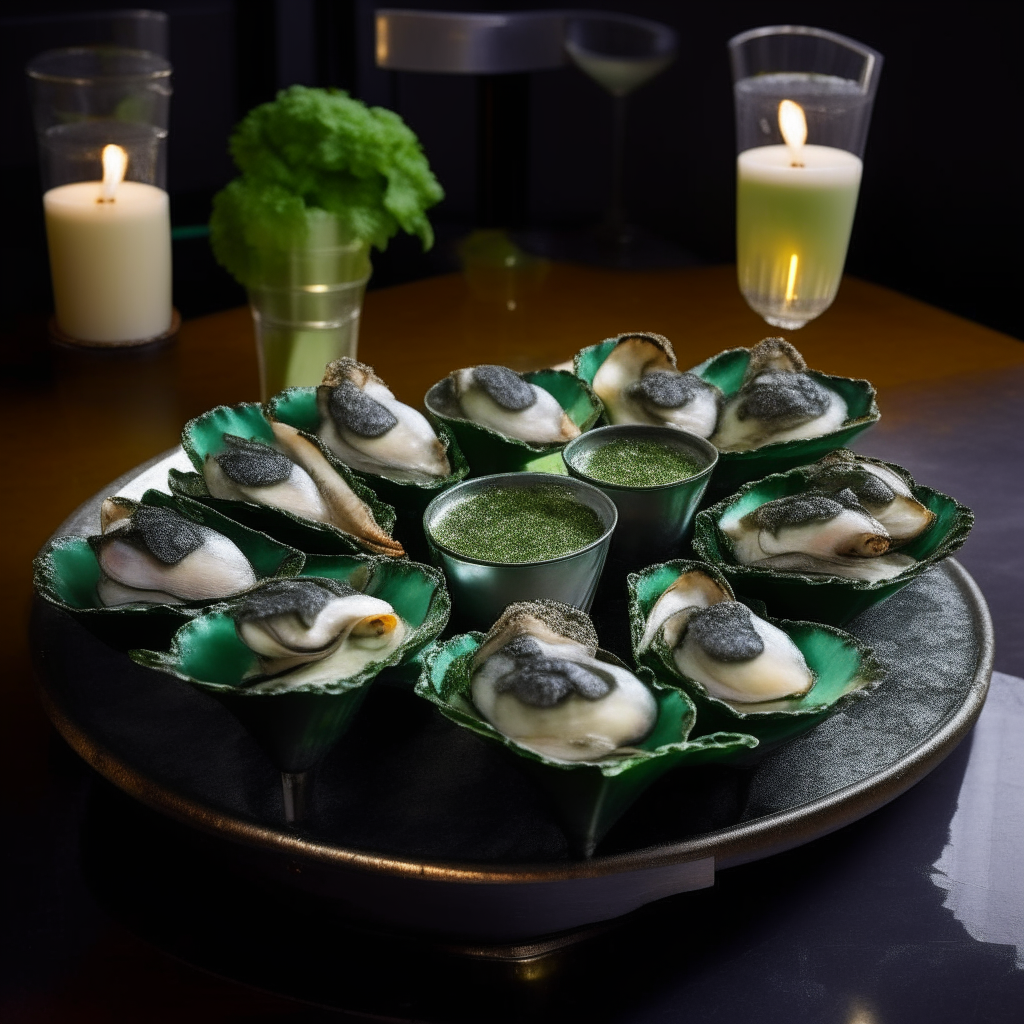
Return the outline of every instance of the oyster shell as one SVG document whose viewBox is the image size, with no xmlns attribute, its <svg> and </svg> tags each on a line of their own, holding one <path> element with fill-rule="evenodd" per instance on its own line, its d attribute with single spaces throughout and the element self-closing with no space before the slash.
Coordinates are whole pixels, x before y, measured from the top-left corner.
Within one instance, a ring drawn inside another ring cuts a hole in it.
<svg viewBox="0 0 1024 1024">
<path fill-rule="evenodd" d="M 454 397 L 465 418 L 503 434 L 535 445 L 560 444 L 579 436 L 580 430 L 553 396 L 544 389 L 527 381 L 519 374 L 504 366 L 483 365 L 454 371 L 450 376 Z"/>
<path fill-rule="evenodd" d="M 816 437 L 838 430 L 846 420 L 849 410 L 844 397 L 808 374 L 806 362 L 791 344 L 780 338 L 767 338 L 752 347 L 743 383 L 739 391 L 725 402 L 716 430 L 710 439 L 720 451 L 728 452 L 750 450 L 771 443 Z"/>
<path fill-rule="evenodd" d="M 452 469 L 444 446 L 425 417 L 413 408 L 398 401 L 372 368 L 345 356 L 326 367 L 323 383 L 317 389 L 317 403 L 320 414 L 319 437 L 342 462 L 356 470 L 385 476 L 397 481 L 430 484 L 449 476 Z"/>
<path fill-rule="evenodd" d="M 734 600 L 720 584 L 699 569 L 682 573 L 662 595 L 651 610 L 637 654 L 646 650 L 659 634 L 671 651 L 676 666 L 682 674 L 702 684 L 711 696 L 735 704 L 757 704 L 801 696 L 812 688 L 815 678 L 799 648 L 785 632 L 751 612 L 747 606 Z"/>
<path fill-rule="evenodd" d="M 862 506 L 851 489 L 846 488 L 830 494 L 811 491 L 771 500 L 743 516 L 731 511 L 720 520 L 720 529 L 730 539 L 736 560 L 743 565 L 768 567 L 784 571 L 831 574 L 872 582 L 891 578 L 915 562 L 910 556 L 890 552 L 892 541 L 885 527 Z"/>
<path fill-rule="evenodd" d="M 291 685 L 355 676 L 371 662 L 384 659 L 402 643 L 409 629 L 387 601 L 363 593 L 336 579 L 304 577 L 274 581 L 250 593 L 231 611 L 238 636 L 259 658 L 258 678 L 271 677 L 275 691 L 285 682 Z M 260 689 L 260 682 L 250 688 Z"/>
<path fill-rule="evenodd" d="M 869 513 L 884 526 L 892 541 L 893 546 L 905 544 L 930 528 L 936 520 L 936 514 L 913 497 L 910 487 L 904 479 L 886 466 L 862 458 L 847 449 L 838 449 L 829 453 L 813 465 L 805 468 L 808 479 L 814 489 L 827 493 L 849 489 Z"/>
<path fill-rule="evenodd" d="M 400 543 L 386 534 L 375 520 L 372 511 L 333 468 L 318 447 L 293 427 L 279 422 L 271 422 L 275 445 L 226 433 L 222 436 L 227 446 L 216 455 L 207 455 L 203 462 L 203 476 L 212 497 L 265 504 L 300 516 L 331 524 L 356 538 L 370 551 L 399 558 L 405 553 Z"/>
<path fill-rule="evenodd" d="M 611 424 L 634 423 L 674 426 L 708 438 L 714 431 L 718 419 L 721 396 L 719 389 L 692 373 L 678 371 L 674 352 L 668 339 L 653 333 L 622 336 L 594 375 L 593 389 L 603 403 Z"/>
<path fill-rule="evenodd" d="M 97 595 L 104 606 L 113 606 L 130 603 L 177 604 L 189 601 L 222 599 L 242 592 L 256 584 L 257 577 L 252 565 L 235 543 L 215 530 L 192 521 L 172 509 L 107 498 L 101 505 L 101 535 L 89 539 L 103 575 L 97 584 Z"/>
<path fill-rule="evenodd" d="M 524 747 L 549 758 L 569 762 L 590 761 L 631 753 L 630 745 L 641 741 L 653 730 L 658 714 L 657 702 L 648 688 L 628 670 L 597 659 L 597 636 L 586 613 L 556 602 L 542 601 L 511 604 L 488 634 L 472 660 L 471 699 L 480 713 L 495 729 Z"/>
</svg>

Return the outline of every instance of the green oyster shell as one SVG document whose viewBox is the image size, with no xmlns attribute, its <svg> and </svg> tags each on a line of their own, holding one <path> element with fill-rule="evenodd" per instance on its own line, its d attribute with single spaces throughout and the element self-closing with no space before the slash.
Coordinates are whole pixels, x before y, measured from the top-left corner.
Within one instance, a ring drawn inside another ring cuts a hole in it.
<svg viewBox="0 0 1024 1024">
<path fill-rule="evenodd" d="M 813 622 L 780 620 L 764 615 L 758 607 L 756 613 L 788 634 L 803 654 L 816 679 L 809 693 L 781 703 L 786 707 L 770 711 L 742 711 L 733 703 L 711 696 L 701 683 L 679 672 L 670 649 L 659 634 L 642 654 L 638 649 L 649 614 L 660 597 L 680 575 L 693 570 L 703 571 L 733 597 L 732 588 L 719 570 L 703 562 L 676 560 L 646 568 L 627 577 L 632 645 L 635 661 L 649 669 L 660 683 L 684 689 L 697 708 L 697 735 L 720 730 L 741 731 L 757 737 L 760 743 L 755 752 L 740 752 L 736 763 L 753 763 L 777 746 L 814 727 L 819 722 L 869 694 L 881 681 L 885 673 L 871 650 L 854 637 L 834 627 Z"/>
<path fill-rule="evenodd" d="M 743 452 L 721 452 L 704 500 L 712 499 L 732 493 L 744 484 L 770 474 L 813 462 L 827 452 L 845 445 L 880 418 L 873 386 L 867 381 L 834 376 L 808 370 L 809 375 L 841 395 L 848 403 L 849 417 L 839 430 L 813 438 L 772 443 Z M 736 348 L 719 353 L 689 370 L 720 389 L 727 399 L 739 390 L 749 361 L 750 349 Z M 574 358 L 575 373 L 588 384 L 592 383 L 597 372 L 617 343 L 617 337 L 583 349 Z"/>
<path fill-rule="evenodd" d="M 367 484 L 381 500 L 393 506 L 397 514 L 395 535 L 411 555 L 427 557 L 429 553 L 422 527 L 422 517 L 427 505 L 438 494 L 464 479 L 470 473 L 470 467 L 452 432 L 445 423 L 434 423 L 434 427 L 447 452 L 453 471 L 449 476 L 430 483 L 422 483 L 392 480 L 385 475 L 350 469 L 353 476 Z M 269 418 L 291 425 L 310 437 L 316 436 L 320 421 L 316 387 L 292 387 L 271 397 L 266 406 L 266 412 Z"/>
<path fill-rule="evenodd" d="M 712 497 L 730 494 L 745 483 L 815 461 L 829 451 L 848 445 L 854 438 L 880 419 L 875 389 L 868 381 L 841 377 L 808 370 L 808 375 L 842 396 L 848 405 L 848 418 L 838 430 L 812 438 L 769 443 L 758 448 L 740 452 L 720 452 L 710 488 Z M 723 351 L 689 370 L 720 388 L 727 399 L 739 390 L 749 361 L 750 350 L 745 347 Z"/>
<path fill-rule="evenodd" d="M 278 508 L 241 500 L 215 498 L 211 496 L 202 473 L 205 457 L 224 450 L 223 435 L 227 433 L 272 444 L 274 439 L 270 423 L 259 403 L 243 403 L 231 407 L 219 406 L 188 422 L 182 431 L 181 444 L 196 469 L 194 473 L 183 473 L 173 469 L 169 471 L 169 484 L 174 494 L 192 498 L 221 511 L 225 515 L 307 553 L 330 554 L 358 553 L 366 549 L 358 539 L 329 524 L 306 518 Z M 329 463 L 370 508 L 377 523 L 385 533 L 391 535 L 396 521 L 395 509 L 379 499 L 373 490 L 328 452 L 314 435 L 302 434 L 323 452 Z"/>
<path fill-rule="evenodd" d="M 743 515 L 770 500 L 806 491 L 809 477 L 799 468 L 746 484 L 738 492 L 697 514 L 693 544 L 697 556 L 719 568 L 741 595 L 762 600 L 777 613 L 789 618 L 807 619 L 841 625 L 898 591 L 963 545 L 975 520 L 973 512 L 948 495 L 917 484 L 902 466 L 860 456 L 863 461 L 887 467 L 906 481 L 914 497 L 937 515 L 935 523 L 923 534 L 898 549 L 918 560 L 892 579 L 872 582 L 830 575 L 784 572 L 770 568 L 739 565 L 734 559 L 731 543 L 718 526 L 726 511 L 738 506 Z"/>
<path fill-rule="evenodd" d="M 231 613 L 237 602 L 223 601 L 180 627 L 166 651 L 135 649 L 128 652 L 135 662 L 171 674 L 214 696 L 239 719 L 268 752 L 282 771 L 296 773 L 307 770 L 323 757 L 346 730 L 365 697 L 369 685 L 386 667 L 410 664 L 418 667 L 417 657 L 446 627 L 451 606 L 442 573 L 423 564 L 377 556 L 312 556 L 300 575 L 338 579 L 389 602 L 412 628 L 402 644 L 380 661 L 368 664 L 359 674 L 327 683 L 308 682 L 289 689 L 253 691 L 242 684 L 246 673 L 258 664 L 256 654 L 239 639 Z"/>
<path fill-rule="evenodd" d="M 524 747 L 499 732 L 478 714 L 468 695 L 471 681 L 469 665 L 485 634 L 474 632 L 457 636 L 426 651 L 424 668 L 414 692 L 435 705 L 448 719 L 513 752 L 549 796 L 574 851 L 588 858 L 612 825 L 651 784 L 669 770 L 680 765 L 720 762 L 758 745 L 755 737 L 734 732 L 721 732 L 689 739 L 697 715 L 689 696 L 675 687 L 666 687 L 655 680 L 649 670 L 641 668 L 638 676 L 653 690 L 660 709 L 653 733 L 639 745 L 636 755 L 599 762 L 566 762 L 554 760 Z M 599 650 L 599 658 L 622 666 L 615 656 Z"/>
<path fill-rule="evenodd" d="M 522 471 L 548 472 L 565 475 L 566 471 L 560 456 L 564 443 L 540 446 L 527 443 L 445 411 L 451 408 L 450 378 L 446 378 L 430 388 L 425 397 L 428 417 L 435 426 L 446 425 L 455 437 L 471 468 L 471 476 Z M 565 370 L 544 369 L 521 374 L 525 380 L 547 391 L 557 400 L 573 423 L 583 432 L 594 426 L 603 414 L 603 406 L 586 381 Z"/>
<path fill-rule="evenodd" d="M 179 605 L 137 603 L 107 607 L 100 603 L 96 589 L 101 573 L 96 554 L 88 538 L 79 536 L 66 536 L 48 542 L 33 562 L 33 581 L 36 592 L 47 601 L 75 614 L 97 635 L 115 647 L 125 647 L 131 643 L 164 644 L 185 621 L 216 602 L 212 600 L 186 602 Z M 298 575 L 304 566 L 305 556 L 299 551 L 232 520 L 200 502 L 151 489 L 146 491 L 140 502 L 118 498 L 119 502 L 134 506 L 141 504 L 172 509 L 198 524 L 214 529 L 234 542 L 248 559 L 260 580 Z"/>
</svg>

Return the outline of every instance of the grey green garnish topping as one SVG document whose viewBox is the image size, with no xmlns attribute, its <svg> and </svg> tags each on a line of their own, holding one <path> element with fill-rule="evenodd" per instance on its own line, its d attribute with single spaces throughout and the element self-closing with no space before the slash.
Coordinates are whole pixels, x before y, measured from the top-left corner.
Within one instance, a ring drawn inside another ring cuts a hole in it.
<svg viewBox="0 0 1024 1024">
<path fill-rule="evenodd" d="M 248 594 L 232 611 L 233 618 L 240 622 L 258 621 L 278 615 L 296 614 L 307 628 L 311 628 L 320 612 L 335 598 L 348 596 L 358 592 L 344 582 L 326 578 L 292 578 L 272 582 Z"/>
<path fill-rule="evenodd" d="M 254 487 L 269 486 L 283 482 L 289 477 L 295 465 L 285 454 L 263 442 L 225 433 L 223 437 L 227 447 L 214 457 L 229 479 L 243 486 Z"/>
<path fill-rule="evenodd" d="M 830 495 L 810 492 L 777 499 L 760 506 L 750 513 L 750 519 L 758 526 L 775 534 L 784 527 L 792 527 L 814 522 L 826 522 L 835 518 L 846 509 L 864 512 L 863 508 L 852 490 L 845 489 Z"/>
<path fill-rule="evenodd" d="M 541 599 L 536 601 L 518 602 L 508 605 L 486 636 L 481 648 L 485 647 L 503 634 L 521 629 L 529 629 L 531 620 L 539 620 L 553 633 L 574 641 L 587 649 L 588 653 L 594 654 L 598 647 L 598 637 L 593 623 L 588 614 L 580 609 L 549 599 Z"/>
<path fill-rule="evenodd" d="M 390 410 L 367 394 L 352 382 L 346 380 L 331 390 L 328 401 L 329 412 L 337 425 L 346 428 L 359 437 L 374 438 L 384 435 L 398 424 L 398 419 Z"/>
<path fill-rule="evenodd" d="M 709 388 L 705 382 L 692 373 L 680 373 L 664 370 L 654 370 L 646 373 L 626 388 L 626 396 L 644 398 L 659 408 L 678 408 L 689 402 L 695 395 Z"/>
<path fill-rule="evenodd" d="M 532 387 L 516 372 L 504 366 L 485 364 L 473 368 L 473 377 L 493 401 L 505 410 L 519 412 L 534 405 L 537 399 Z"/>
<path fill-rule="evenodd" d="M 705 468 L 692 456 L 668 444 L 648 438 L 619 438 L 583 453 L 576 460 L 577 469 L 600 482 L 629 487 L 653 487 L 679 482 L 700 472 Z"/>
<path fill-rule="evenodd" d="M 202 546 L 203 540 L 201 532 L 197 526 L 171 509 L 140 505 L 131 516 L 129 531 L 120 535 L 128 539 L 137 539 L 157 560 L 166 565 L 174 565 Z"/>
<path fill-rule="evenodd" d="M 734 601 L 723 601 L 695 611 L 690 617 L 685 635 L 689 637 L 713 659 L 724 662 L 737 662 L 748 661 L 759 656 L 765 649 L 764 641 L 754 627 L 749 609 L 741 603 Z"/>
<path fill-rule="evenodd" d="M 516 666 L 496 683 L 495 690 L 499 693 L 513 692 L 518 699 L 528 705 L 541 708 L 553 707 L 574 692 L 587 700 L 597 700 L 607 695 L 611 689 L 611 682 L 588 667 L 571 660 L 546 656 L 534 638 L 523 635 L 516 638 L 501 649 L 501 654 L 511 657 Z"/>
<path fill-rule="evenodd" d="M 470 496 L 451 507 L 432 528 L 433 537 L 440 544 L 461 555 L 495 563 L 518 563 L 544 560 L 570 554 L 599 539 L 604 530 L 601 520 L 590 507 L 578 501 L 568 488 L 553 483 L 530 487 L 496 487 Z"/>
<path fill-rule="evenodd" d="M 889 505 L 897 496 L 890 486 L 878 476 L 859 467 L 848 466 L 826 466 L 815 472 L 812 478 L 815 487 L 825 491 L 839 491 L 848 489 L 854 493 L 861 502 L 876 505 Z"/>
<path fill-rule="evenodd" d="M 829 391 L 817 381 L 803 373 L 779 372 L 765 372 L 742 387 L 742 398 L 737 408 L 736 416 L 741 421 L 750 418 L 765 421 L 784 421 L 790 419 L 809 419 L 823 414 L 829 409 L 831 402 Z"/>
</svg>

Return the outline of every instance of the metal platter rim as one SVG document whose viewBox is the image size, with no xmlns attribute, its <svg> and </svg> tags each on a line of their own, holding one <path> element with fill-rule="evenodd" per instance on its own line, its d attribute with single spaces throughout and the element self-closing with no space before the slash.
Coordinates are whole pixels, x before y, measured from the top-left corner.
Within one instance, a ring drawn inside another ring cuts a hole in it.
<svg viewBox="0 0 1024 1024">
<path fill-rule="evenodd" d="M 944 572 L 965 596 L 978 635 L 979 655 L 967 697 L 955 713 L 889 768 L 816 800 L 688 840 L 588 860 L 514 866 L 421 860 L 344 848 L 303 838 L 301 834 L 260 825 L 179 794 L 154 780 L 97 742 L 64 711 L 52 684 L 36 666 L 44 709 L 65 740 L 97 772 L 127 794 L 160 813 L 222 839 L 293 858 L 301 858 L 329 866 L 396 877 L 464 884 L 526 884 L 601 877 L 665 867 L 714 857 L 717 870 L 757 860 L 816 839 L 849 824 L 899 796 L 940 763 L 968 732 L 980 713 L 988 689 L 994 655 L 993 627 L 987 605 L 975 581 L 958 561 L 950 557 L 933 571 Z M 77 508 L 54 533 L 54 537 L 66 533 L 105 497 L 169 455 L 167 451 L 124 475 Z"/>
</svg>

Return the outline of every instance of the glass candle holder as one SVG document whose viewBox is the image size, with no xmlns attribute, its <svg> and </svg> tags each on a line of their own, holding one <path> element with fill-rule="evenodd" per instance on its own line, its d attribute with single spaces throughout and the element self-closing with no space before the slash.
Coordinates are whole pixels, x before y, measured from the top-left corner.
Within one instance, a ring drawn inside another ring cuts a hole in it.
<svg viewBox="0 0 1024 1024">
<path fill-rule="evenodd" d="M 164 57 L 147 51 L 107 46 L 95 46 L 52 50 L 35 57 L 27 66 L 44 189 L 95 178 L 104 145 L 120 145 L 128 154 L 126 179 L 166 188 L 166 152 L 172 67 Z"/>
<path fill-rule="evenodd" d="M 152 342 L 173 333 L 177 321 L 171 303 L 171 245 L 168 195 L 164 189 L 171 66 L 163 57 L 146 51 L 100 46 L 49 51 L 31 60 L 28 69 L 45 192 L 43 197 L 56 313 L 51 332 L 60 341 L 99 347 L 125 347 Z"/>
<path fill-rule="evenodd" d="M 841 280 L 861 179 L 863 153 L 883 57 L 871 48 L 837 34 L 801 25 L 757 28 L 734 37 L 728 44 L 733 74 L 737 139 L 737 258 L 739 287 L 748 304 L 771 325 L 794 330 L 823 313 L 833 302 Z"/>
</svg>

